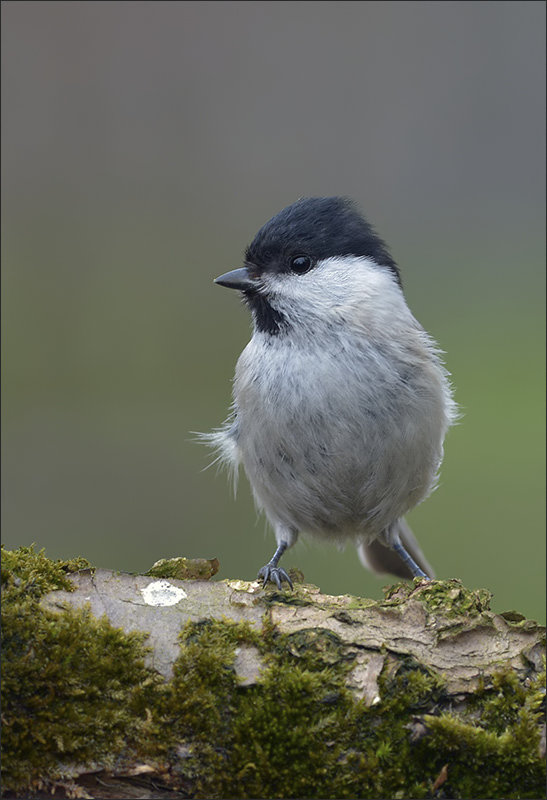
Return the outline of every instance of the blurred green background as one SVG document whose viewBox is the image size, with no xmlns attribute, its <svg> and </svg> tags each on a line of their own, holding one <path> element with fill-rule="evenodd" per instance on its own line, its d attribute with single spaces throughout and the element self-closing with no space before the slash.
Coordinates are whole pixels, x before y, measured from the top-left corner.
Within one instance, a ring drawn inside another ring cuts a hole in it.
<svg viewBox="0 0 547 800">
<path fill-rule="evenodd" d="M 243 248 L 264 221 L 299 196 L 341 194 L 354 197 L 388 243 L 401 268 L 409 306 L 444 349 L 465 417 L 448 435 L 440 488 L 409 519 L 440 577 L 460 577 L 468 587 L 489 587 L 497 611 L 513 608 L 541 620 L 545 618 L 544 433 L 545 4 L 520 2 L 3 2 L 2 7 L 3 195 L 2 199 L 3 533 L 7 547 L 35 542 L 53 557 L 85 556 L 97 565 L 141 572 L 162 556 L 219 557 L 222 577 L 252 578 L 273 551 L 273 537 L 256 517 L 244 477 L 235 503 L 225 477 L 205 468 L 211 457 L 190 432 L 211 430 L 227 415 L 234 364 L 249 335 L 250 319 L 236 296 L 212 284 L 213 277 L 240 264 Z M 361 568 L 352 546 L 343 551 L 303 540 L 285 558 L 325 591 L 377 596 L 390 578 L 376 578 Z"/>
</svg>

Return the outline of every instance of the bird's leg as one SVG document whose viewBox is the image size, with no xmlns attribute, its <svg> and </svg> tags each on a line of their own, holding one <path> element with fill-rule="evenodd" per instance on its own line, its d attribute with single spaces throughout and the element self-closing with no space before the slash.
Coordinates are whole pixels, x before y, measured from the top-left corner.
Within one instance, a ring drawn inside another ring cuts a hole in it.
<svg viewBox="0 0 547 800">
<path fill-rule="evenodd" d="M 290 546 L 285 540 L 280 541 L 274 554 L 268 563 L 258 571 L 258 578 L 263 578 L 263 589 L 269 581 L 273 582 L 277 585 L 278 589 L 282 589 L 282 582 L 285 581 L 289 584 L 290 588 L 293 589 L 292 581 L 286 571 L 282 568 L 277 566 L 280 559 L 283 554 Z"/>
<path fill-rule="evenodd" d="M 394 542 L 391 546 L 394 551 L 398 554 L 412 572 L 414 577 L 424 578 L 430 580 L 429 576 L 422 570 L 410 555 L 400 542 Z"/>
</svg>

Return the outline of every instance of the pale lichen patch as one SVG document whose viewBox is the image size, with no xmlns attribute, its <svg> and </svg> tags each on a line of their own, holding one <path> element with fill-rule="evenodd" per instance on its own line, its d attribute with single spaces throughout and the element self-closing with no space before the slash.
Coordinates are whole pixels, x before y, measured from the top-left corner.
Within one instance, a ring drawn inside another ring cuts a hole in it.
<svg viewBox="0 0 547 800">
<path fill-rule="evenodd" d="M 159 580 L 150 583 L 140 590 L 143 599 L 146 604 L 152 606 L 171 606 L 175 605 L 188 597 L 187 593 L 181 588 L 173 585 L 167 580 Z"/>
</svg>

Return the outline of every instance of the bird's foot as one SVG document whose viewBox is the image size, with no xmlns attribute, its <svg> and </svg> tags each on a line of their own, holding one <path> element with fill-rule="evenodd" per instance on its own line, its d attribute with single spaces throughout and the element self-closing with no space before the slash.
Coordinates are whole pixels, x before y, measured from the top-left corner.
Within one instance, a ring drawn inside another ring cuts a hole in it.
<svg viewBox="0 0 547 800">
<path fill-rule="evenodd" d="M 292 581 L 286 571 L 282 567 L 277 567 L 271 564 L 267 564 L 258 571 L 258 578 L 263 580 L 263 588 L 265 588 L 267 583 L 271 582 L 276 584 L 278 589 L 282 590 L 282 582 L 285 581 L 289 584 L 290 588 L 293 589 Z"/>
</svg>

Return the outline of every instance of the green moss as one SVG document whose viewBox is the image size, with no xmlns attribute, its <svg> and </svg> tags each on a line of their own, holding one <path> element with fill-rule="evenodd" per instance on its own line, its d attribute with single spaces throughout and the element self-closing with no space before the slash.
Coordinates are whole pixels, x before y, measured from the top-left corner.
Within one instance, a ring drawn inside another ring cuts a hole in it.
<svg viewBox="0 0 547 800">
<path fill-rule="evenodd" d="M 342 645 L 336 637 L 326 631 L 301 633 L 282 637 L 271 627 L 261 635 L 242 624 L 209 622 L 188 624 L 182 635 L 183 649 L 177 662 L 168 700 L 169 716 L 168 727 L 180 738 L 189 740 L 191 753 L 185 758 L 184 770 L 199 776 L 196 797 L 331 797 L 329 774 L 336 775 L 336 761 L 341 748 L 333 748 L 330 738 L 338 736 L 342 717 L 351 711 L 353 700 L 344 685 L 343 677 L 346 670 L 332 667 L 341 660 Z M 236 648 L 242 645 L 254 645 L 263 656 L 264 666 L 260 682 L 250 687 L 240 687 L 234 668 Z"/>
<path fill-rule="evenodd" d="M 545 780 L 545 761 L 539 755 L 540 733 L 539 723 L 543 720 L 542 705 L 545 701 L 545 671 L 523 684 L 512 670 L 506 668 L 493 676 L 491 685 L 475 698 L 459 716 L 444 712 L 437 716 L 427 715 L 423 719 L 430 733 L 420 754 L 425 760 L 432 754 L 432 745 L 439 763 L 449 763 L 449 778 L 444 788 L 449 792 L 458 792 L 454 796 L 480 798 L 503 797 L 536 798 L 544 796 Z"/>
<path fill-rule="evenodd" d="M 145 574 L 148 576 L 162 578 L 172 578 L 182 580 L 208 580 L 218 572 L 219 568 L 219 563 L 218 559 L 190 559 L 182 557 L 167 559 L 162 559 L 156 562 Z"/>
<path fill-rule="evenodd" d="M 351 597 L 351 598 L 348 602 L 343 605 L 346 610 L 355 610 L 368 608 L 377 605 L 377 601 L 370 598 Z"/>
<path fill-rule="evenodd" d="M 187 625 L 183 635 L 183 647 L 168 700 L 168 727 L 187 744 L 184 760 L 177 765 L 181 775 L 194 775 L 196 798 L 321 798 L 428 797 L 444 764 L 448 764 L 447 797 L 541 797 L 545 766 L 539 755 L 538 709 L 542 698 L 542 678 L 525 687 L 511 670 L 500 674 L 464 716 L 451 713 L 443 678 L 406 657 L 381 680 L 382 703 L 369 708 L 355 700 L 344 684 L 346 673 L 352 666 L 352 656 L 330 631 L 312 630 L 283 636 L 270 627 L 260 636 L 240 624 L 207 622 Z M 264 665 L 260 681 L 251 687 L 240 688 L 233 666 L 237 646 L 252 644 L 263 653 Z M 425 733 L 415 741 L 412 735 L 412 720 L 423 719 Z M 486 754 L 494 766 L 484 770 L 482 754 Z M 510 751 L 510 769 L 502 766 Z"/>
<path fill-rule="evenodd" d="M 171 681 L 163 683 L 144 665 L 144 636 L 128 636 L 83 611 L 46 612 L 39 604 L 40 595 L 51 588 L 67 588 L 66 562 L 52 562 L 28 548 L 4 556 L 2 580 L 5 588 L 3 616 L 4 676 L 2 691 L 4 721 L 3 751 L 5 788 L 22 788 L 35 778 L 52 779 L 60 773 L 59 763 L 95 762 L 106 766 L 119 755 L 149 761 L 160 758 L 168 765 L 174 787 L 195 798 L 423 798 L 433 796 L 434 782 L 446 764 L 448 777 L 436 796 L 459 798 L 533 798 L 543 796 L 545 771 L 539 752 L 539 726 L 545 674 L 523 681 L 508 668 L 489 678 L 463 710 L 455 712 L 442 677 L 408 657 L 389 652 L 379 683 L 381 702 L 368 707 L 347 689 L 347 677 L 361 648 L 349 647 L 330 630 L 310 629 L 283 635 L 272 625 L 268 609 L 279 593 L 269 592 L 263 628 L 259 631 L 247 624 L 209 620 L 187 623 L 180 636 L 180 650 Z M 445 598 L 454 614 L 476 615 L 486 602 L 485 595 L 469 592 L 457 582 L 435 582 L 424 593 L 422 585 L 400 585 L 391 592 L 386 604 L 400 605 L 417 595 L 432 608 Z M 254 652 L 262 667 L 257 680 L 244 685 L 236 672 L 240 647 Z M 300 586 L 295 598 L 302 603 L 314 601 Z M 348 614 L 346 605 L 335 614 Z"/>
<path fill-rule="evenodd" d="M 537 627 L 537 623 L 533 620 L 525 618 L 523 615 L 515 611 L 508 611 L 500 614 L 499 616 L 503 617 L 511 626 L 519 628 L 523 630 L 531 630 Z"/>
<path fill-rule="evenodd" d="M 398 583 L 385 589 L 386 605 L 400 605 L 405 603 L 410 599 L 416 599 L 424 603 L 430 612 L 441 611 L 444 616 L 473 616 L 489 610 L 492 594 L 486 589 L 469 590 L 465 588 L 459 579 L 452 579 L 447 581 L 414 579 L 413 583 Z"/>
<path fill-rule="evenodd" d="M 543 717 L 539 708 L 544 698 L 545 675 L 540 675 L 527 689 L 521 686 L 509 670 L 496 677 L 495 686 L 486 693 L 478 715 L 467 713 L 459 717 L 445 713 L 435 717 L 429 716 L 424 718 L 430 732 L 438 760 L 449 764 L 449 779 L 444 789 L 457 793 L 457 797 L 489 798 L 498 797 L 538 798 L 545 795 L 545 761 L 539 754 L 540 733 L 538 724 Z M 432 753 L 430 744 L 421 755 L 426 758 Z"/>
<path fill-rule="evenodd" d="M 32 548 L 21 548 L 15 552 L 3 551 L 2 572 L 2 684 L 1 691 L 3 724 L 2 747 L 2 770 L 4 787 L 12 789 L 27 787 L 35 780 L 59 776 L 63 770 L 59 765 L 100 761 L 109 762 L 121 751 L 144 734 L 146 726 L 146 706 L 157 677 L 144 666 L 144 634 L 127 635 L 112 627 L 106 618 L 97 620 L 86 610 L 69 609 L 59 615 L 45 610 L 39 605 L 39 598 L 50 589 L 72 590 L 65 573 L 78 566 L 89 567 L 83 559 L 54 562 Z"/>
<path fill-rule="evenodd" d="M 2 544 L 1 552 L 2 560 L 1 577 L 3 591 L 9 591 L 8 597 L 12 599 L 16 596 L 25 597 L 30 596 L 37 599 L 47 592 L 57 589 L 72 591 L 74 587 L 66 575 L 69 573 L 91 568 L 89 562 L 83 558 L 53 561 L 46 557 L 43 550 L 35 552 L 34 545 L 27 547 L 21 547 L 15 551 L 6 550 Z"/>
</svg>

